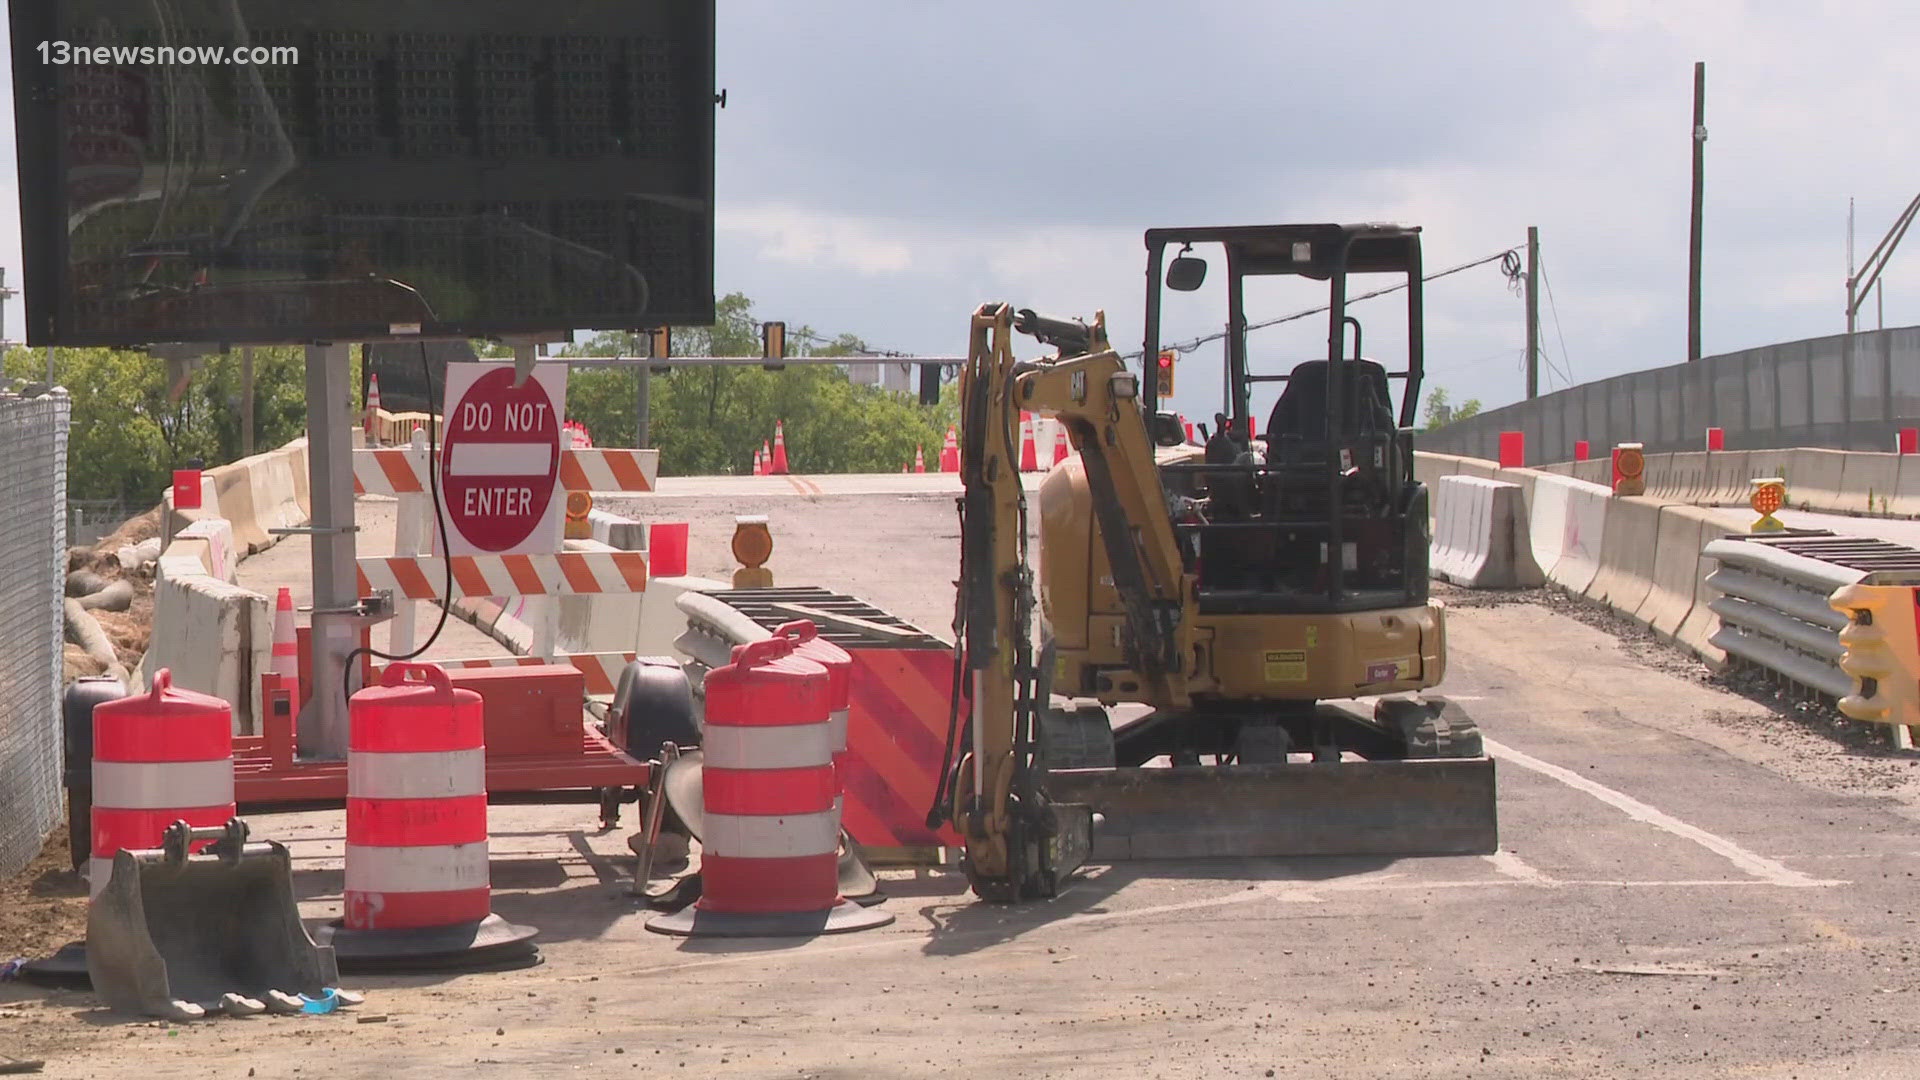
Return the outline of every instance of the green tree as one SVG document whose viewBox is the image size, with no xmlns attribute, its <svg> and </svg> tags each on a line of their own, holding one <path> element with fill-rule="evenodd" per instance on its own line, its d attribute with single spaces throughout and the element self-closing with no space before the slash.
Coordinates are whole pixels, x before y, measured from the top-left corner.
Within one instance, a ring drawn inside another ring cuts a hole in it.
<svg viewBox="0 0 1920 1080">
<path fill-rule="evenodd" d="M 1468 400 L 1456 407 L 1450 406 L 1447 388 L 1435 386 L 1429 393 L 1424 406 L 1423 417 L 1425 429 L 1432 430 L 1454 421 L 1467 419 L 1481 411 L 1482 405 L 1478 398 Z"/>
<path fill-rule="evenodd" d="M 772 372 L 756 366 L 685 366 L 650 382 L 651 435 L 665 475 L 742 473 L 750 469 L 754 451 L 772 439 L 776 420 L 783 423 L 791 469 L 809 473 L 891 471 L 912 460 L 917 445 L 935 464 L 948 426 L 957 420 L 952 403 L 925 408 L 909 397 L 852 384 L 843 368 L 830 365 L 794 365 Z M 625 441 L 633 425 L 638 372 L 634 369 L 577 369 L 569 376 L 569 417 L 585 424 L 597 441 L 611 446 Z M 757 355 L 761 349 L 759 326 L 748 298 L 735 292 L 720 299 L 713 327 L 673 328 L 674 354 L 683 356 Z M 873 352 L 857 336 L 845 335 L 809 351 L 814 332 L 805 326 L 789 328 L 790 354 L 858 357 Z M 566 355 L 640 355 L 645 346 L 630 333 L 608 331 L 562 353 Z"/>
<path fill-rule="evenodd" d="M 69 494 L 79 499 L 120 499 L 132 509 L 156 503 L 171 480 L 171 471 L 198 457 L 209 468 L 237 460 L 243 452 L 242 358 L 238 349 L 204 358 L 178 397 L 169 395 L 168 364 L 143 352 L 100 348 L 55 349 L 54 380 L 69 391 L 72 413 L 69 441 Z M 300 347 L 255 347 L 254 354 L 253 402 L 255 451 L 270 450 L 300 436 L 306 427 L 305 352 Z M 46 378 L 45 351 L 14 348 L 5 355 L 6 376 L 37 381 Z M 357 375 L 358 349 L 351 360 Z"/>
</svg>

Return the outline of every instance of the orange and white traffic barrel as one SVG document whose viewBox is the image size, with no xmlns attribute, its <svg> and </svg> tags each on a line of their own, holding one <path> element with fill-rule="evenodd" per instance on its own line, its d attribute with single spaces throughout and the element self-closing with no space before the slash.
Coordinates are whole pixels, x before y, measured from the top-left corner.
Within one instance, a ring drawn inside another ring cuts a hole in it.
<svg viewBox="0 0 1920 1080">
<path fill-rule="evenodd" d="M 795 637 L 778 636 L 735 648 L 730 664 L 708 673 L 705 682 L 706 709 L 702 769 L 702 898 L 682 911 L 650 920 L 647 928 L 662 933 L 702 936 L 802 936 L 864 929 L 892 923 L 892 914 L 846 901 L 838 892 L 838 821 L 834 780 L 830 674 L 822 664 L 797 654 Z"/>
<path fill-rule="evenodd" d="M 797 620 L 780 625 L 774 632 L 775 636 L 793 639 L 795 655 L 814 661 L 826 669 L 828 676 L 828 701 L 834 780 L 836 828 L 842 811 L 845 785 L 853 657 L 840 646 L 819 636 L 817 626 L 810 620 Z"/>
<path fill-rule="evenodd" d="M 396 663 L 385 669 L 379 684 L 357 692 L 350 700 L 346 824 L 344 919 L 326 935 L 344 969 L 357 962 L 399 971 L 407 961 L 426 961 L 440 969 L 467 959 L 489 965 L 532 954 L 534 930 L 506 923 L 491 913 L 483 705 L 477 692 L 452 686 L 444 670 L 432 664 Z"/>
<path fill-rule="evenodd" d="M 170 669 L 163 668 L 154 675 L 150 692 L 100 703 L 94 707 L 89 895 L 97 895 L 106 885 L 117 851 L 159 848 L 167 826 L 180 819 L 194 826 L 219 826 L 235 816 L 231 705 L 220 698 L 173 687 Z"/>
</svg>

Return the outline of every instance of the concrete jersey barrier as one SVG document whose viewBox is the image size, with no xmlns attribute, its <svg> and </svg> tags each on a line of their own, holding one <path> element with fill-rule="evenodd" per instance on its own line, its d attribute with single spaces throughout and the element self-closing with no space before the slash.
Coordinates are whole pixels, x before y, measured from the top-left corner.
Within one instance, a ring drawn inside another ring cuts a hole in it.
<svg viewBox="0 0 1920 1080">
<path fill-rule="evenodd" d="M 1432 575 L 1465 587 L 1519 587 L 1539 584 L 1541 579 L 1526 538 L 1525 507 L 1521 485 L 1473 476 L 1459 475 L 1439 478 L 1440 517 L 1433 543 L 1430 568 Z"/>
<path fill-rule="evenodd" d="M 1660 509 L 1665 503 L 1661 500 L 1644 497 L 1616 497 L 1611 499 L 1606 512 L 1597 571 L 1584 593 L 1587 598 L 1629 614 L 1637 612 L 1651 590 L 1659 535 Z"/>
</svg>

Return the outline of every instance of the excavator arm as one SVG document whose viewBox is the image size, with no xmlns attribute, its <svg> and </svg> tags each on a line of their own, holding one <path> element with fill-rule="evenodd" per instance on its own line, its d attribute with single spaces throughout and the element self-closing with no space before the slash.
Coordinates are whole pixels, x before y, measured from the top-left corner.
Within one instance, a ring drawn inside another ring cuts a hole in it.
<svg viewBox="0 0 1920 1080">
<path fill-rule="evenodd" d="M 1083 806 L 1051 802 L 1036 753 L 1039 708 L 1033 652 L 1033 576 L 1026 557 L 1027 519 L 1016 432 L 1022 410 L 1054 415 L 1063 422 L 1086 467 L 1117 590 L 1125 603 L 1125 650 L 1145 679 L 1176 699 L 1184 697 L 1185 625 L 1182 615 L 1191 585 L 1184 574 L 1139 404 L 1137 380 L 1107 344 L 1101 318 L 1091 326 L 985 304 L 973 314 L 968 355 L 959 384 L 962 413 L 962 562 L 955 624 L 959 667 L 971 697 L 965 744 L 951 758 L 943 816 L 949 817 L 966 839 L 966 869 L 976 892 L 985 899 L 1012 900 L 1051 894 L 1085 857 L 1091 845 L 1091 813 Z M 1053 360 L 1017 362 L 1011 346 L 1015 326 L 1060 350 Z"/>
</svg>

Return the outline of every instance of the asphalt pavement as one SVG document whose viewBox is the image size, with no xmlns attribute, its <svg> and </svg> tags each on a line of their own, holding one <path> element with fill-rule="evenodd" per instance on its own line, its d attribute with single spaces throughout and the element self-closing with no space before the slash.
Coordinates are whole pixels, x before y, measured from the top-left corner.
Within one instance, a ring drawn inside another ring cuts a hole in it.
<svg viewBox="0 0 1920 1080">
<path fill-rule="evenodd" d="M 814 941 L 688 941 L 651 935 L 624 886 L 626 829 L 597 833 L 591 807 L 496 807 L 493 819 L 495 910 L 541 928 L 545 965 L 517 973 L 364 980 L 382 1023 L 225 1021 L 176 1034 L 139 1026 L 71 1043 L 49 1067 L 48 1076 L 139 1070 L 148 1076 L 365 1074 L 519 1076 L 565 1069 L 587 1075 L 667 1070 L 672 1076 L 1585 1077 L 1903 1077 L 1920 1075 L 1920 951 L 1911 932 L 1920 759 L 1837 742 L 1819 718 L 1787 715 L 1716 684 L 1699 664 L 1544 593 L 1460 596 L 1449 616 L 1450 692 L 1478 719 L 1498 764 L 1502 845 L 1496 856 L 1455 858 L 1204 860 L 1095 867 L 1054 900 L 1009 908 L 978 903 L 952 872 L 887 874 L 892 927 Z M 952 601 L 955 518 L 943 491 L 821 495 L 743 490 L 673 499 L 663 486 L 656 511 L 694 517 L 696 574 L 725 559 L 718 545 L 738 513 L 774 514 L 779 581 L 847 591 L 937 630 Z M 338 911 L 339 814 L 265 816 L 255 831 L 292 841 L 309 914 Z"/>
</svg>

